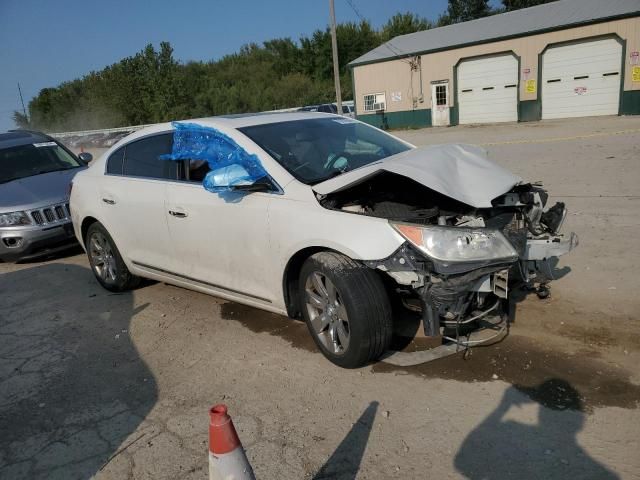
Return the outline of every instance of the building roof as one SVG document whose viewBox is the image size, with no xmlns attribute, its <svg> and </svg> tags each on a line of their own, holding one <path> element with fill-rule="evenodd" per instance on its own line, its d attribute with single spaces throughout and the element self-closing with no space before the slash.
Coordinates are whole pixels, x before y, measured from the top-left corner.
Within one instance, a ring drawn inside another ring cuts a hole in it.
<svg viewBox="0 0 640 480">
<path fill-rule="evenodd" d="M 536 6 L 461 23 L 413 33 L 396 37 L 349 63 L 350 66 L 383 61 L 414 55 L 456 48 L 472 44 L 487 43 L 502 39 L 516 37 L 599 22 L 617 18 L 640 15 L 640 0 L 561 0 L 556 2 Z"/>
</svg>

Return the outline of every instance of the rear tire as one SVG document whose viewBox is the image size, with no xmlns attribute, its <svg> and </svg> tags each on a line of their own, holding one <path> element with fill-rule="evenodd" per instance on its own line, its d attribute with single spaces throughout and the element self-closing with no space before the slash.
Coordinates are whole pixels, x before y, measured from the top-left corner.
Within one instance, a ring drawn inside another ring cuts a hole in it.
<svg viewBox="0 0 640 480">
<path fill-rule="evenodd" d="M 372 270 L 345 256 L 334 252 L 321 252 L 310 256 L 302 266 L 299 282 L 299 300 L 304 318 L 315 343 L 328 360 L 339 366 L 346 368 L 357 368 L 377 359 L 388 349 L 392 336 L 392 313 L 388 295 L 380 278 Z"/>
<path fill-rule="evenodd" d="M 133 289 L 140 283 L 140 277 L 131 274 L 123 260 L 121 255 L 109 233 L 101 223 L 95 222 L 89 226 L 85 239 L 85 246 L 91 268 L 98 281 L 105 289 L 115 292 L 121 292 Z"/>
</svg>

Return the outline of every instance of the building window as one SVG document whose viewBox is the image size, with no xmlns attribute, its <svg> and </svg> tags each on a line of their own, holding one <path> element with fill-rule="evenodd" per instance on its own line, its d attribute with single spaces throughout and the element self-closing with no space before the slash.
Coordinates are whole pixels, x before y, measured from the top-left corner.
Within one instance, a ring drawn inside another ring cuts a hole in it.
<svg viewBox="0 0 640 480">
<path fill-rule="evenodd" d="M 384 110 L 386 107 L 386 102 L 385 93 L 378 93 L 376 94 L 368 94 L 364 95 L 364 111 L 371 111 Z"/>
<path fill-rule="evenodd" d="M 443 106 L 447 105 L 447 86 L 445 85 L 436 85 L 436 106 Z"/>
</svg>

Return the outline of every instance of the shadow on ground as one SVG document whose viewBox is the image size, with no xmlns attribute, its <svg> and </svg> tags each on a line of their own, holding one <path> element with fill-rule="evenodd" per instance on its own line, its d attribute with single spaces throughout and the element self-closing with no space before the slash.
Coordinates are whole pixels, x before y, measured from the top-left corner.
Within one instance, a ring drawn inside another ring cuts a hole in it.
<svg viewBox="0 0 640 480">
<path fill-rule="evenodd" d="M 360 468 L 361 464 L 375 418 L 379 402 L 373 401 L 365 410 L 359 418 L 353 425 L 345 437 L 333 453 L 313 478 L 313 480 L 329 479 L 338 480 L 355 480 Z"/>
<path fill-rule="evenodd" d="M 476 480 L 545 478 L 554 479 L 614 480 L 620 478 L 587 454 L 578 443 L 576 436 L 583 426 L 585 413 L 580 395 L 568 382 L 558 379 L 550 379 L 535 387 L 511 386 L 506 390 L 498 407 L 467 436 L 456 455 L 454 462 L 456 469 L 467 478 Z M 549 408 L 539 405 L 537 424 L 530 425 L 509 418 L 510 409 L 544 400 L 555 397 L 557 407 Z"/>
<path fill-rule="evenodd" d="M 154 405 L 158 395 L 155 380 L 130 339 L 129 328 L 132 317 L 145 307 L 134 309 L 132 293 L 114 295 L 102 289 L 87 268 L 53 263 L 24 269 L 0 275 L 0 433 L 0 478 L 86 479 L 103 469 L 108 470 L 110 459 L 126 446 L 138 440 L 133 433 Z"/>
</svg>

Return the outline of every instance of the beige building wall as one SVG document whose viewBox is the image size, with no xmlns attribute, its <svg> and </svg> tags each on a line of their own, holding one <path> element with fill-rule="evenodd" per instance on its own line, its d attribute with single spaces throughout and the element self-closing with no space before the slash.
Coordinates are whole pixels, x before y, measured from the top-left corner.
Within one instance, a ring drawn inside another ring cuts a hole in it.
<svg viewBox="0 0 640 480">
<path fill-rule="evenodd" d="M 409 59 L 395 60 L 355 67 L 353 70 L 357 110 L 358 115 L 373 112 L 364 112 L 363 99 L 364 94 L 385 92 L 387 111 L 392 112 L 431 108 L 431 81 L 450 80 L 450 106 L 453 106 L 454 93 L 454 67 L 461 59 L 496 53 L 512 51 L 520 58 L 520 101 L 537 100 L 539 92 L 539 84 L 535 93 L 526 93 L 522 70 L 529 69 L 528 78 L 538 80 L 538 55 L 550 44 L 615 33 L 626 41 L 624 84 L 624 90 L 640 90 L 640 82 L 633 82 L 629 59 L 630 52 L 640 52 L 640 17 L 635 17 L 534 35 L 444 51 L 421 56 L 423 103 L 418 101 L 414 107 L 412 99 L 420 94 L 420 72 L 412 71 Z M 392 92 L 402 92 L 401 101 L 392 101 Z"/>
</svg>

